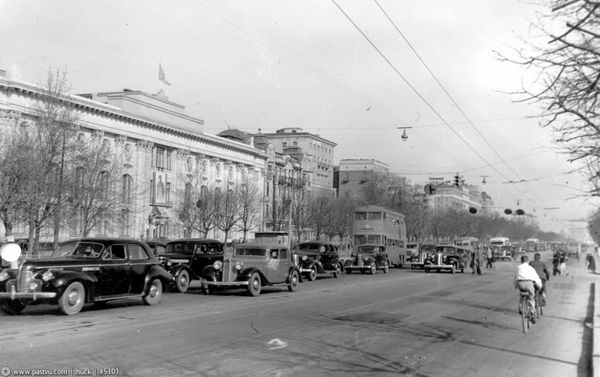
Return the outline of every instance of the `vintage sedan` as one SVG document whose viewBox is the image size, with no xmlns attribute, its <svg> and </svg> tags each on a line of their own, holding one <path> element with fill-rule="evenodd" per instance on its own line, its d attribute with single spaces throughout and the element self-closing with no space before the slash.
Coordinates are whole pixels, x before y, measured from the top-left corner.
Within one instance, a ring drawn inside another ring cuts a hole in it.
<svg viewBox="0 0 600 377">
<path fill-rule="evenodd" d="M 425 273 L 434 270 L 438 272 L 446 270 L 454 274 L 457 270 L 463 273 L 468 265 L 472 249 L 453 245 L 436 245 L 436 252 L 425 259 L 424 267 Z"/>
<path fill-rule="evenodd" d="M 157 256 L 166 252 L 166 242 L 153 240 L 149 240 L 151 241 L 145 241 L 146 243 L 154 253 L 155 257 L 159 257 Z"/>
<path fill-rule="evenodd" d="M 300 271 L 301 277 L 313 282 L 319 275 L 328 274 L 337 279 L 341 274 L 342 267 L 340 264 L 340 258 L 337 246 L 331 242 L 311 241 L 300 243 L 294 247 L 293 251 L 298 257 L 298 266 Z"/>
<path fill-rule="evenodd" d="M 193 280 L 200 280 L 203 269 L 217 261 L 222 261 L 224 253 L 224 244 L 216 239 L 193 238 L 187 238 L 171 241 L 166 244 L 166 252 L 158 255 L 158 259 L 162 264 L 175 278 L 175 287 L 177 291 L 184 293 L 189 289 L 190 285 Z"/>
<path fill-rule="evenodd" d="M 173 282 L 173 277 L 159 265 L 152 252 L 145 243 L 131 239 L 109 238 L 83 238 L 62 242 L 51 257 L 30 259 L 26 260 L 17 268 L 4 269 L 0 274 L 0 309 L 6 314 L 19 314 L 27 305 L 44 303 L 57 304 L 62 313 L 69 315 L 78 313 L 85 303 L 101 303 L 109 300 L 136 297 L 141 297 L 146 305 L 155 305 L 161 301 L 164 286 Z"/>
<path fill-rule="evenodd" d="M 294 262 L 294 257 L 287 247 L 280 244 L 249 243 L 236 245 L 231 256 L 221 261 L 215 261 L 212 266 L 207 266 L 202 274 L 203 282 L 203 288 L 207 294 L 213 293 L 217 287 L 245 287 L 251 296 L 258 296 L 263 286 L 280 286 L 287 287 L 289 291 L 295 291 L 300 281 L 299 271 Z"/>
<path fill-rule="evenodd" d="M 368 272 L 374 275 L 378 270 L 382 270 L 386 274 L 389 270 L 389 266 L 390 266 L 387 254 L 385 250 L 385 246 L 377 245 L 360 245 L 355 247 L 355 249 L 351 255 L 351 259 L 346 261 L 344 265 L 344 271 L 348 274 L 355 270 L 359 270 L 362 273 Z"/>
</svg>

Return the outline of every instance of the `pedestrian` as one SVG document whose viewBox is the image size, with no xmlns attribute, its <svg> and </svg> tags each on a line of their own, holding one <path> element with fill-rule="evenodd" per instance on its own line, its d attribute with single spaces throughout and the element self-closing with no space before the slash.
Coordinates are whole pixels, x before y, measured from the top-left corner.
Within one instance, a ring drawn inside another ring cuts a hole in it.
<svg viewBox="0 0 600 377">
<path fill-rule="evenodd" d="M 595 259 L 592 253 L 590 252 L 589 251 L 586 257 L 586 266 L 590 272 L 594 273 L 595 275 Z"/>
<path fill-rule="evenodd" d="M 559 269 L 560 261 L 560 250 L 556 250 L 553 256 L 553 276 L 561 275 L 560 274 L 560 267 Z"/>
<path fill-rule="evenodd" d="M 486 268 L 490 268 L 490 269 L 494 267 L 494 260 L 492 251 L 488 244 L 487 246 L 486 244 L 486 253 L 487 261 Z"/>
<path fill-rule="evenodd" d="M 563 276 L 568 276 L 568 272 L 566 266 L 567 256 L 565 252 L 562 252 L 560 256 L 560 262 L 559 260 L 560 266 L 559 264 L 560 275 Z"/>
<path fill-rule="evenodd" d="M 471 258 L 471 264 L 472 272 L 474 275 L 477 271 L 478 276 L 482 274 L 481 268 L 482 262 L 482 256 L 480 251 L 479 248 L 475 248 L 472 253 Z"/>
</svg>

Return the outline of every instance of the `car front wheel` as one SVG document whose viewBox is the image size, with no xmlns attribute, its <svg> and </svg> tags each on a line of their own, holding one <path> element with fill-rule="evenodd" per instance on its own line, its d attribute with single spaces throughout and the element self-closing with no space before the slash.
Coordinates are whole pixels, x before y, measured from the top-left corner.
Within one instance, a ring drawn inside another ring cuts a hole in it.
<svg viewBox="0 0 600 377">
<path fill-rule="evenodd" d="M 383 270 L 384 273 L 388 273 L 389 271 L 389 262 L 387 261 L 386 260 Z"/>
<path fill-rule="evenodd" d="M 335 278 L 339 278 L 341 274 L 341 270 L 339 266 L 340 265 L 336 265 L 336 267 L 334 271 L 333 276 Z"/>
<path fill-rule="evenodd" d="M 187 271 L 183 270 L 177 275 L 175 282 L 177 291 L 181 293 L 184 293 L 189 289 L 190 283 L 189 273 Z"/>
<path fill-rule="evenodd" d="M 162 283 L 160 279 L 156 278 L 152 280 L 152 281 L 147 294 L 142 297 L 144 304 L 151 306 L 160 303 L 162 296 Z"/>
<path fill-rule="evenodd" d="M 85 302 L 85 290 L 83 286 L 80 282 L 73 282 L 69 284 L 62 294 L 58 301 L 58 305 L 61 312 L 67 315 L 71 315 L 79 313 L 83 306 Z"/>
<path fill-rule="evenodd" d="M 299 276 L 298 272 L 294 270 L 295 271 L 292 271 L 290 275 L 289 280 L 288 290 L 292 292 L 296 291 L 299 283 Z"/>
<path fill-rule="evenodd" d="M 0 302 L 0 310 L 6 314 L 9 315 L 17 315 L 21 313 L 24 309 L 26 305 L 24 304 L 19 300 L 3 300 L 5 301 Z"/>
<path fill-rule="evenodd" d="M 308 279 L 309 281 L 313 281 L 316 280 L 317 276 L 317 267 L 315 266 L 314 265 L 311 269 L 311 270 L 308 275 Z"/>
<path fill-rule="evenodd" d="M 258 273 L 254 272 L 250 277 L 248 281 L 248 285 L 247 289 L 249 294 L 252 296 L 256 297 L 256 296 L 260 295 L 261 289 L 261 279 Z"/>
<path fill-rule="evenodd" d="M 370 267 L 370 274 L 374 274 L 372 275 L 376 274 L 376 269 L 377 271 L 376 264 L 374 263 L 372 263 Z"/>
</svg>

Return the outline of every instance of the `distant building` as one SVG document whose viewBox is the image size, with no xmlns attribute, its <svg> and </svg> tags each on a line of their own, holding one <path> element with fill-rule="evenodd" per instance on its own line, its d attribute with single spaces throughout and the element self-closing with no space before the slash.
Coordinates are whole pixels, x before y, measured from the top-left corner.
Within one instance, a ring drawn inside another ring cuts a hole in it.
<svg viewBox="0 0 600 377">
<path fill-rule="evenodd" d="M 430 180 L 429 184 L 435 188 L 434 193 L 428 196 L 428 202 L 431 207 L 436 210 L 452 209 L 459 210 L 469 211 L 470 208 L 475 208 L 479 214 L 491 211 L 493 204 L 492 198 L 485 192 L 481 191 L 479 187 L 475 185 L 469 185 L 462 183 L 458 186 L 446 181 L 446 182 L 435 178 Z"/>
<path fill-rule="evenodd" d="M 275 151 L 295 157 L 303 162 L 303 179 L 306 183 L 306 188 L 312 193 L 321 193 L 329 195 L 334 195 L 333 181 L 333 169 L 334 149 L 337 144 L 333 142 L 323 138 L 316 134 L 305 132 L 300 128 L 292 128 L 281 128 L 274 133 L 260 133 L 254 136 L 256 137 L 266 138 L 270 144 L 272 144 Z"/>
<path fill-rule="evenodd" d="M 339 176 L 337 180 L 339 182 L 336 187 L 339 197 L 346 197 L 359 200 L 364 197 L 364 188 L 366 183 L 381 176 L 389 173 L 389 165 L 374 159 L 341 159 L 339 166 Z"/>
</svg>

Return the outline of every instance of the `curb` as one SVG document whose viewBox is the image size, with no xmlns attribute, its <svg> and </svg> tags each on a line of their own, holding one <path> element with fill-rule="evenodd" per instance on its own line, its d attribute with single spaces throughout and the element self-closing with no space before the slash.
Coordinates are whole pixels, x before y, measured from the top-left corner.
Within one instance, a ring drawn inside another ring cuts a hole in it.
<svg viewBox="0 0 600 377">
<path fill-rule="evenodd" d="M 593 330 L 593 337 L 592 360 L 592 366 L 591 375 L 596 377 L 600 377 L 600 289 L 597 289 L 596 282 L 592 283 L 592 288 L 594 292 L 594 299 L 593 304 L 594 306 L 592 322 Z"/>
</svg>

